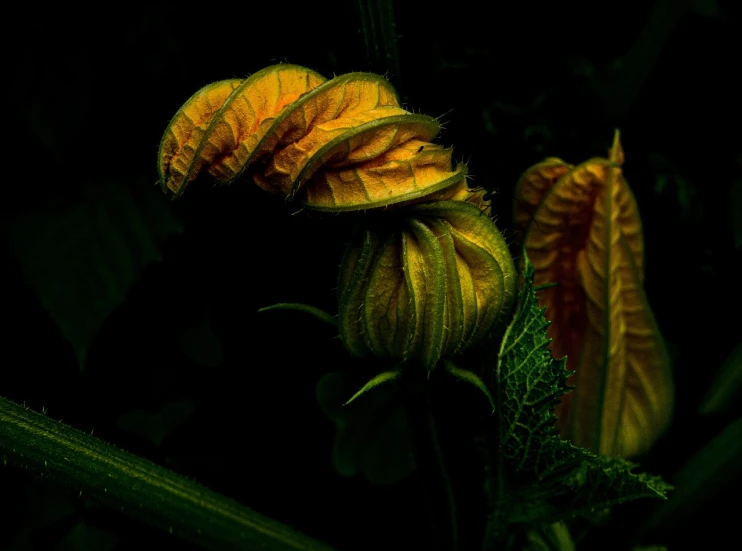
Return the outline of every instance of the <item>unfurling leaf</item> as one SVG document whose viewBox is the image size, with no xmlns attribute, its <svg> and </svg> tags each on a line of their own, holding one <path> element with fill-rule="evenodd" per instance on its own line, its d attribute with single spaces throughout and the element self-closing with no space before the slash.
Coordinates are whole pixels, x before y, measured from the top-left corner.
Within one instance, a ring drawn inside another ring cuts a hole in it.
<svg viewBox="0 0 742 551">
<path fill-rule="evenodd" d="M 557 410 L 561 433 L 576 444 L 597 453 L 632 457 L 647 451 L 669 423 L 673 404 L 673 384 L 667 352 L 643 290 L 644 266 L 642 229 L 636 202 L 621 171 L 623 155 L 617 131 L 609 159 L 595 158 L 575 167 L 553 157 L 530 168 L 521 178 L 516 189 L 515 216 L 524 246 L 535 268 L 534 285 L 556 283 L 557 287 L 545 288 L 539 294 L 540 304 L 546 307 L 546 316 L 553 322 L 549 329 L 555 356 L 567 356 L 567 368 L 574 371 L 575 390 L 563 399 Z"/>
<path fill-rule="evenodd" d="M 450 188 L 454 195 L 466 186 L 466 166 L 461 164 L 452 169 L 451 150 L 429 142 L 438 134 L 440 126 L 435 118 L 410 113 L 400 107 L 394 89 L 381 76 L 365 73 L 351 73 L 327 81 L 312 70 L 293 65 L 276 65 L 262 70 L 243 81 L 235 79 L 218 82 L 207 86 L 192 96 L 173 118 L 162 139 L 158 158 L 161 185 L 178 196 L 196 178 L 206 173 L 217 183 L 229 184 L 249 169 L 256 184 L 267 191 L 280 194 L 291 200 L 297 198 L 308 208 L 327 211 L 361 210 L 413 201 Z"/>
</svg>

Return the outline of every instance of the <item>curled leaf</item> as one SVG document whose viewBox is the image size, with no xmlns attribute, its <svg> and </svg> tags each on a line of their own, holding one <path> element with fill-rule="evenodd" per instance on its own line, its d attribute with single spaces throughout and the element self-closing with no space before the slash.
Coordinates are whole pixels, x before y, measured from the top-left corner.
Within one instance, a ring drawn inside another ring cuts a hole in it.
<svg viewBox="0 0 742 551">
<path fill-rule="evenodd" d="M 191 97 L 176 114 L 165 131 L 159 150 L 159 172 L 162 185 L 178 196 L 204 170 L 226 184 L 237 176 L 260 150 L 277 115 L 284 107 L 324 81 L 323 77 L 307 69 L 291 65 L 266 68 L 243 81 L 236 79 L 222 81 L 206 86 Z"/>
<path fill-rule="evenodd" d="M 264 312 L 274 310 L 291 310 L 300 311 L 308 314 L 320 321 L 333 326 L 337 325 L 337 322 L 334 316 L 316 307 L 310 305 L 298 303 L 279 303 L 258 309 L 258 312 Z"/>
<path fill-rule="evenodd" d="M 438 134 L 440 126 L 436 118 L 410 113 L 400 107 L 394 89 L 380 76 L 364 73 L 350 73 L 328 81 L 313 71 L 294 65 L 276 65 L 262 70 L 243 81 L 232 79 L 208 85 L 191 97 L 173 118 L 162 139 L 159 155 L 159 169 L 162 186 L 176 195 L 182 194 L 186 186 L 202 174 L 207 174 L 217 183 L 229 184 L 247 170 L 251 171 L 255 183 L 265 190 L 298 200 L 311 209 L 330 211 L 359 210 L 413 201 L 446 189 L 466 187 L 466 167 L 462 164 L 452 168 L 451 150 L 429 142 Z"/>
<path fill-rule="evenodd" d="M 643 290 L 644 268 L 642 228 L 636 202 L 622 173 L 623 152 L 616 134 L 609 159 L 594 158 L 575 167 L 556 159 L 549 159 L 530 168 L 521 178 L 516 189 L 515 216 L 525 249 L 535 268 L 534 285 L 559 284 L 539 292 L 540 304 L 546 307 L 546 315 L 553 322 L 549 329 L 554 355 L 567 357 L 567 368 L 574 371 L 575 390 L 564 398 L 557 409 L 560 431 L 576 444 L 598 453 L 630 457 L 645 452 L 669 424 L 673 400 L 673 385 L 667 352 Z"/>
<path fill-rule="evenodd" d="M 492 396 L 483 380 L 475 373 L 466 369 L 460 368 L 450 361 L 443 361 L 444 368 L 447 373 L 459 380 L 472 385 L 480 391 L 488 401 L 491 407 L 491 411 L 495 412 L 495 404 Z"/>
<path fill-rule="evenodd" d="M 401 373 L 399 370 L 389 371 L 383 372 L 375 376 L 371 379 L 359 390 L 342 405 L 346 406 L 349 405 L 361 396 L 373 389 L 385 383 L 397 380 Z"/>
</svg>

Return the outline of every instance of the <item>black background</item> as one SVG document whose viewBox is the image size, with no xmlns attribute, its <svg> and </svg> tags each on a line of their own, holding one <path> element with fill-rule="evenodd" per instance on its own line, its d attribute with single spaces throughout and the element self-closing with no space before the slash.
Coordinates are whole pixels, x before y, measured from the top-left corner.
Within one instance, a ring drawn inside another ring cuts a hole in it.
<svg viewBox="0 0 742 551">
<path fill-rule="evenodd" d="M 356 3 L 264 4 L 207 2 L 190 7 L 117 5 L 40 7 L 26 3 L 11 26 L 18 37 L 6 54 L 5 178 L 0 202 L 7 241 L 2 252 L 2 358 L 0 393 L 133 452 L 170 467 L 339 549 L 424 548 L 425 519 L 420 494 L 413 480 L 389 487 L 373 487 L 360 477 L 345 480 L 333 472 L 330 453 L 334 430 L 315 402 L 314 386 L 323 373 L 354 367 L 331 330 L 296 313 L 255 311 L 275 302 L 305 302 L 335 313 L 335 279 L 349 223 L 344 217 L 311 220 L 246 181 L 224 188 L 193 185 L 179 202 L 165 202 L 185 229 L 162 246 L 162 261 L 147 266 L 91 344 L 84 373 L 79 370 L 73 350 L 28 283 L 14 250 L 14 220 L 45 205 L 67 210 L 85 202 L 88 191 L 121 181 L 135 193 L 155 193 L 158 142 L 172 115 L 193 92 L 212 81 L 243 76 L 280 61 L 304 65 L 329 77 L 353 71 L 385 72 L 409 110 L 441 117 L 446 125 L 436 141 L 454 146 L 456 159 L 468 161 L 475 183 L 497 191 L 492 202 L 498 225 L 510 239 L 512 190 L 522 170 L 549 155 L 574 163 L 605 154 L 617 126 L 626 152 L 625 174 L 637 198 L 644 223 L 648 297 L 674 359 L 678 401 L 673 427 L 641 464 L 669 480 L 695 450 L 714 436 L 735 413 L 701 419 L 696 409 L 712 377 L 740 340 L 740 241 L 735 242 L 733 189 L 742 187 L 739 92 L 742 12 L 735 1 L 713 3 L 658 0 L 668 9 L 650 35 L 662 44 L 655 59 L 644 50 L 620 72 L 610 69 L 635 44 L 652 13 L 654 3 L 485 3 L 462 0 L 445 6 L 414 2 L 395 5 L 400 74 L 367 58 Z M 0 517 L 0 548 L 76 549 L 66 533 L 79 522 L 106 533 L 100 541 L 123 551 L 145 544 L 190 547 L 159 531 L 72 496 L 73 513 L 45 524 L 50 505 L 68 499 L 60 487 L 16 469 L 0 469 L 0 495 L 7 510 Z M 461 501 L 462 530 L 478 533 L 478 466 L 457 427 L 467 422 L 466 408 L 453 408 L 442 427 L 450 432 L 450 460 Z M 158 445 L 120 426 L 120 416 L 134 409 L 156 412 L 169 400 L 193 403 L 193 413 Z M 646 543 L 679 544 L 692 537 L 721 542 L 733 517 L 718 495 L 689 523 L 680 523 Z M 603 533 L 609 542 L 631 543 L 625 536 L 652 505 L 638 502 L 619 509 Z M 182 343 L 193 336 L 207 361 L 198 363 Z M 477 535 L 464 535 L 463 545 L 475 545 Z"/>
</svg>

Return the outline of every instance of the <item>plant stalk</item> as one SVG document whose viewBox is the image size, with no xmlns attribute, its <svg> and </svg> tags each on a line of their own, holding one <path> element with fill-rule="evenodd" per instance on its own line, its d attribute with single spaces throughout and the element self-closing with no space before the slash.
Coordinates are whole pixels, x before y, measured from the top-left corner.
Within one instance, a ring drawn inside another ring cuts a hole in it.
<svg viewBox="0 0 742 551">
<path fill-rule="evenodd" d="M 431 532 L 432 546 L 428 548 L 437 551 L 455 551 L 458 546 L 458 530 L 455 500 L 438 437 L 434 416 L 430 385 L 426 379 L 414 376 L 416 372 L 404 380 L 403 389 L 405 406 L 410 429 L 413 454 L 418 474 L 422 481 Z"/>
<path fill-rule="evenodd" d="M 119 449 L 87 434 L 0 397 L 0 448 L 5 466 L 10 463 L 42 476 L 55 479 L 80 494 L 192 542 L 213 550 L 258 549 L 276 551 L 330 551 L 330 547 L 309 538 L 278 522 L 263 516 L 182 476 L 142 458 Z"/>
</svg>

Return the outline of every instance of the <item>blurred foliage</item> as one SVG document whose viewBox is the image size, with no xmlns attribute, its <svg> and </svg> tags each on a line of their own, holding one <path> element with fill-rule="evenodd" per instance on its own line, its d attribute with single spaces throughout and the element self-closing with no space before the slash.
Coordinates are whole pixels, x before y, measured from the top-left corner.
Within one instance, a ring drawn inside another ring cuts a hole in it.
<svg viewBox="0 0 742 551">
<path fill-rule="evenodd" d="M 341 475 L 348 478 L 361 473 L 373 484 L 391 484 L 400 481 L 412 472 L 414 465 L 407 423 L 399 390 L 391 384 L 381 385 L 346 406 L 344 404 L 364 382 L 343 372 L 325 374 L 320 380 L 317 387 L 317 399 L 326 415 L 335 423 L 337 432 L 332 454 L 334 466 Z"/>
<path fill-rule="evenodd" d="M 152 189 L 139 190 L 137 182 L 123 183 L 113 179 L 101 181 L 94 189 L 86 188 L 81 202 L 64 207 L 48 203 L 23 213 L 11 222 L 9 233 L 11 245 L 27 280 L 34 288 L 40 300 L 74 348 L 80 367 L 84 366 L 89 346 L 102 324 L 123 301 L 130 286 L 137 281 L 148 264 L 161 259 L 159 249 L 170 234 L 182 231 L 162 197 L 155 194 Z"/>
</svg>

